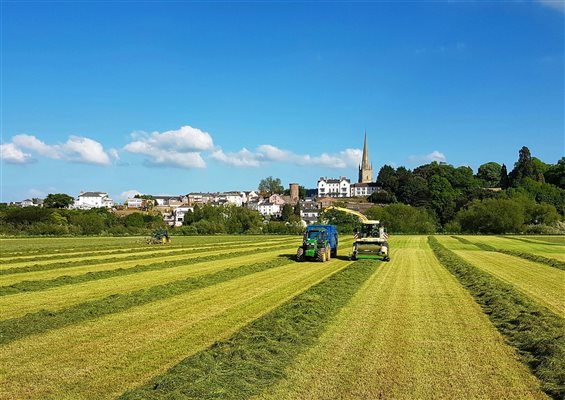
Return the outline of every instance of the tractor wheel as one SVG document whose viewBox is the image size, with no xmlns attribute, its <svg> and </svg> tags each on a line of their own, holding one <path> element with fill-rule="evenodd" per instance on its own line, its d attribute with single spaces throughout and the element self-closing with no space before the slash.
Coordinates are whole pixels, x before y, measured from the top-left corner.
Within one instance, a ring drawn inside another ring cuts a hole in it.
<svg viewBox="0 0 565 400">
<path fill-rule="evenodd" d="M 327 244 L 326 251 L 326 259 L 329 261 L 331 258 L 331 252 L 332 254 L 331 247 L 328 245 Z"/>
<path fill-rule="evenodd" d="M 359 258 L 357 258 L 357 254 L 358 253 L 354 252 L 351 257 L 352 260 L 355 261 Z"/>
<path fill-rule="evenodd" d="M 300 262 L 304 261 L 304 249 L 301 247 L 299 247 L 296 254 L 296 261 Z"/>
<path fill-rule="evenodd" d="M 316 256 L 316 260 L 320 262 L 325 262 L 326 260 L 326 255 L 325 248 L 321 248 L 317 250 Z"/>
<path fill-rule="evenodd" d="M 331 252 L 331 256 L 332 258 L 336 258 L 337 256 L 337 246 L 336 249 Z"/>
</svg>

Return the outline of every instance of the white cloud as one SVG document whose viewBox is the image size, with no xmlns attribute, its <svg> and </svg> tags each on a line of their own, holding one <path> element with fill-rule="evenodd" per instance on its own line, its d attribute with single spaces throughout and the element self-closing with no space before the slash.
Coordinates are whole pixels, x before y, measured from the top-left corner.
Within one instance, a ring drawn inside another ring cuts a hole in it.
<svg viewBox="0 0 565 400">
<path fill-rule="evenodd" d="M 23 149 L 27 150 L 45 157 L 60 160 L 82 163 L 102 165 L 107 165 L 111 164 L 110 157 L 99 142 L 85 137 L 72 136 L 63 144 L 48 145 L 33 135 L 20 134 L 13 137 L 12 142 L 1 146 L 8 146 L 8 154 L 13 158 L 21 158 L 21 154 L 27 155 L 25 162 L 29 161 L 31 155 L 23 153 Z M 8 162 L 14 162 L 4 157 Z"/>
<path fill-rule="evenodd" d="M 211 154 L 211 158 L 236 167 L 258 167 L 267 162 L 276 162 L 287 163 L 302 166 L 320 166 L 332 168 L 350 168 L 357 167 L 361 161 L 362 153 L 361 149 L 346 149 L 335 154 L 323 153 L 320 155 L 298 154 L 291 151 L 285 150 L 269 144 L 265 144 L 259 146 L 254 153 L 245 148 L 235 153 L 225 153 L 220 149 L 215 151 Z"/>
<path fill-rule="evenodd" d="M 129 198 L 133 198 L 136 195 L 141 195 L 141 193 L 137 190 L 133 189 L 122 192 L 120 195 L 117 196 L 117 200 L 124 201 Z"/>
<path fill-rule="evenodd" d="M 124 150 L 131 153 L 140 154 L 144 155 L 148 157 L 146 161 L 149 165 L 160 166 L 171 166 L 183 168 L 205 168 L 205 163 L 199 151 L 213 150 L 214 147 L 212 138 L 208 133 L 189 126 L 184 126 L 177 130 L 167 131 L 162 133 L 156 132 L 149 134 L 142 132 L 136 132 L 132 133 L 133 141 L 124 146 Z"/>
<path fill-rule="evenodd" d="M 435 150 L 430 153 L 425 155 L 412 155 L 408 157 L 408 161 L 412 163 L 429 163 L 434 161 L 441 162 L 446 162 L 447 160 L 446 156 L 441 152 L 437 150 Z"/>
<path fill-rule="evenodd" d="M 538 0 L 538 2 L 542 5 L 562 12 L 565 13 L 565 1 L 561 0 Z"/>
<path fill-rule="evenodd" d="M 25 153 L 14 145 L 13 143 L 9 143 L 5 144 L 0 144 L 0 158 L 5 161 L 9 163 L 18 164 L 24 164 L 28 163 L 32 161 L 31 154 Z"/>
<path fill-rule="evenodd" d="M 223 150 L 219 149 L 211 153 L 210 157 L 214 159 L 236 167 L 259 167 L 260 165 L 261 155 L 257 153 L 254 153 L 245 148 L 236 153 L 224 153 Z"/>
</svg>

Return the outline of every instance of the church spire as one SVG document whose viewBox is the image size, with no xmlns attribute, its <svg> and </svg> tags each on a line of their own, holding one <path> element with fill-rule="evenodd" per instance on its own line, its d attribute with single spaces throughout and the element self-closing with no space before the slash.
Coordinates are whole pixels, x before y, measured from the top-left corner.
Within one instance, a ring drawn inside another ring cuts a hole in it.
<svg viewBox="0 0 565 400">
<path fill-rule="evenodd" d="M 370 168 L 370 166 L 368 154 L 368 146 L 366 129 L 365 128 L 364 144 L 363 151 L 363 155 L 362 160 L 361 169 L 365 169 Z"/>
<path fill-rule="evenodd" d="M 366 130 L 365 128 L 364 144 L 363 151 L 362 160 L 361 164 L 359 168 L 359 178 L 358 183 L 372 183 L 372 165 L 369 160 L 368 151 L 368 143 Z"/>
</svg>

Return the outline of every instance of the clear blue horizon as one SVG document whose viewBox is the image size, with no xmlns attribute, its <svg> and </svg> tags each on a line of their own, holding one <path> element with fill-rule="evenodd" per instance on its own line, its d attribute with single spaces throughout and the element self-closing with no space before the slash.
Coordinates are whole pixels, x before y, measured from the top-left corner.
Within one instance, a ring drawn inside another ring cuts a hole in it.
<svg viewBox="0 0 565 400">
<path fill-rule="evenodd" d="M 553 164 L 565 154 L 564 83 L 565 4 L 561 1 L 542 0 L 519 2 L 290 2 L 138 2 L 1 2 L 2 41 L 1 201 L 16 201 L 60 191 L 76 196 L 80 190 L 105 191 L 121 202 L 128 191 L 157 194 L 179 194 L 197 191 L 251 190 L 267 175 L 312 188 L 320 176 L 356 178 L 365 129 L 375 176 L 382 165 L 414 167 L 434 160 L 473 167 L 492 160 L 512 167 L 522 146 L 528 146 L 534 156 Z"/>
</svg>

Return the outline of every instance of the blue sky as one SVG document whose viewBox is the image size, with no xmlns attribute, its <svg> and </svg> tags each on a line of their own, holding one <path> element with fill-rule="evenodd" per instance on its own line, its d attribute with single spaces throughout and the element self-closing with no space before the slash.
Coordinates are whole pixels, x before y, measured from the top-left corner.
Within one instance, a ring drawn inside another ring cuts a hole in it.
<svg viewBox="0 0 565 400">
<path fill-rule="evenodd" d="M 252 190 L 264 176 L 280 177 L 285 185 L 295 181 L 312 188 L 320 176 L 356 178 L 364 129 L 368 132 L 371 159 L 376 173 L 384 163 L 414 167 L 433 159 L 476 168 L 488 160 L 513 165 L 521 146 L 527 145 L 535 156 L 553 163 L 564 155 L 564 2 L 547 0 L 491 2 L 188 2 L 2 2 L 2 41 L 1 201 L 13 201 L 58 191 L 76 195 L 81 190 L 107 191 L 118 201 L 129 190 L 155 194 L 177 194 L 195 191 Z"/>
</svg>

